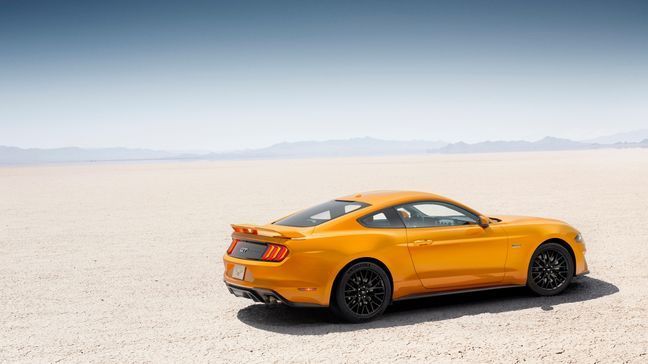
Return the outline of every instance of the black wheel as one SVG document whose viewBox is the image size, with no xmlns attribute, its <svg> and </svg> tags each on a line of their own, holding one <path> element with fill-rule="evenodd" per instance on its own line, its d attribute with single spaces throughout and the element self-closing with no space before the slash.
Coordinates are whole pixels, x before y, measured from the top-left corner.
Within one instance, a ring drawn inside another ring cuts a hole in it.
<svg viewBox="0 0 648 364">
<path fill-rule="evenodd" d="M 529 267 L 527 282 L 528 287 L 534 292 L 540 295 L 554 295 L 563 291 L 570 283 L 574 274 L 574 268 L 572 259 L 570 253 L 561 245 L 554 243 L 547 243 L 538 247 L 532 256 Z"/>
<path fill-rule="evenodd" d="M 361 262 L 351 266 L 344 271 L 341 276 L 333 294 L 331 307 L 335 315 L 346 321 L 357 323 L 368 321 L 382 314 L 390 303 L 392 287 L 385 271 L 379 266 L 373 263 L 367 262 Z"/>
</svg>

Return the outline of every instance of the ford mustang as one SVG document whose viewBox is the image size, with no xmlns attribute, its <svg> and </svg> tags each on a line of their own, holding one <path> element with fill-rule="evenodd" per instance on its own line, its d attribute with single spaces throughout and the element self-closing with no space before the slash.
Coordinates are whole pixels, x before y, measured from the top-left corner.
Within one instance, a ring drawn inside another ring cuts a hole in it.
<svg viewBox="0 0 648 364">
<path fill-rule="evenodd" d="M 233 224 L 232 241 L 224 257 L 224 278 L 226 286 L 232 294 L 266 304 L 281 303 L 291 306 L 309 306 L 328 307 L 341 319 L 351 322 L 364 322 L 379 316 L 394 301 L 459 292 L 509 287 L 526 286 L 538 295 L 555 295 L 567 289 L 573 277 L 589 273 L 584 254 L 586 250 L 582 235 L 567 223 L 552 219 L 518 216 L 486 215 L 456 201 L 434 194 L 404 191 L 376 191 L 345 196 L 295 213 L 265 225 Z"/>
</svg>

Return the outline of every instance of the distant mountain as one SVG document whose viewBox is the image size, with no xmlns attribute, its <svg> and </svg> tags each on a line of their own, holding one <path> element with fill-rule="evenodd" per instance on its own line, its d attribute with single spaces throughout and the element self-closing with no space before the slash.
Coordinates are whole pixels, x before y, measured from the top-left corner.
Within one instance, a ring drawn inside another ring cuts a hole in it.
<svg viewBox="0 0 648 364">
<path fill-rule="evenodd" d="M 26 149 L 14 147 L 0 146 L 0 164 L 54 163 L 61 162 L 123 161 L 134 160 L 213 160 L 246 159 L 310 158 L 315 157 L 396 155 L 409 154 L 424 154 L 427 150 L 439 148 L 447 144 L 439 141 L 393 141 L 368 138 L 352 138 L 354 139 L 319 141 L 286 142 L 273 145 L 265 148 L 219 153 L 190 153 L 172 152 L 142 149 L 118 148 L 87 149 L 74 147 L 51 149 Z"/>
<path fill-rule="evenodd" d="M 448 144 L 440 141 L 425 141 L 421 140 L 401 141 L 384 140 L 365 137 L 340 140 L 317 141 L 285 142 L 273 145 L 265 148 L 226 153 L 213 153 L 204 157 L 211 159 L 244 159 L 261 158 L 265 159 L 290 158 L 331 157 L 348 156 L 370 156 L 416 154 L 422 154 L 431 149 L 437 149 Z"/>
<path fill-rule="evenodd" d="M 471 144 L 462 142 L 450 144 L 436 150 L 431 150 L 432 153 L 481 153 L 504 152 L 535 151 L 549 151 L 572 150 L 591 149 L 600 148 L 601 145 L 590 143 L 583 143 L 570 140 L 551 137 L 546 137 L 535 142 L 523 141 L 489 141 Z"/>
<path fill-rule="evenodd" d="M 41 163 L 74 162 L 105 161 L 146 160 L 161 159 L 175 157 L 177 153 L 143 149 L 117 148 L 83 149 L 85 148 L 72 147 L 49 149 L 30 148 L 26 149 L 14 147 L 0 146 L 0 164 Z"/>
<path fill-rule="evenodd" d="M 648 129 L 642 129 L 633 131 L 620 133 L 604 136 L 582 141 L 588 143 L 608 144 L 623 143 L 637 143 L 642 141 L 648 138 Z"/>
<path fill-rule="evenodd" d="M 127 148 L 113 148 L 87 149 L 74 147 L 51 149 L 26 149 L 14 147 L 0 146 L 0 164 L 60 163 L 70 162 L 119 161 L 150 160 L 224 160 L 297 158 L 398 155 L 433 153 L 482 153 L 505 152 L 579 150 L 605 148 L 648 148 L 648 137 L 639 142 L 630 142 L 610 144 L 601 144 L 549 137 L 534 142 L 524 141 L 492 141 L 470 144 L 462 142 L 449 144 L 439 141 L 425 141 L 421 140 L 403 141 L 384 140 L 365 137 L 339 140 L 291 142 L 280 143 L 264 148 L 222 153 L 189 153 Z"/>
</svg>

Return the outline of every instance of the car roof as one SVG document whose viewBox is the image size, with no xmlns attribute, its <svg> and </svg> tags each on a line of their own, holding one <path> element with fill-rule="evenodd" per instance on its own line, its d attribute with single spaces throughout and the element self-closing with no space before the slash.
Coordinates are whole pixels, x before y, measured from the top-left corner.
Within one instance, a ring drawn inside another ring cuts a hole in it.
<svg viewBox="0 0 648 364">
<path fill-rule="evenodd" d="M 337 198 L 336 200 L 355 201 L 367 203 L 374 206 L 385 206 L 416 201 L 431 200 L 453 202 L 452 200 L 443 196 L 435 194 L 415 191 L 408 191 L 386 190 L 384 191 L 374 191 L 362 192 Z"/>
</svg>

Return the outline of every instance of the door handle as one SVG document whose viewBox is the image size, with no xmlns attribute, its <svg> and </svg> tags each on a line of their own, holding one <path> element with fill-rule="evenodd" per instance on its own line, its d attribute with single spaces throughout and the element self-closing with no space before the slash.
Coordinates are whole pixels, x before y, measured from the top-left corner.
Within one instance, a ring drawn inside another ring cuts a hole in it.
<svg viewBox="0 0 648 364">
<path fill-rule="evenodd" d="M 433 244 L 435 242 L 432 240 L 426 239 L 422 239 L 420 240 L 416 240 L 413 242 L 415 246 L 425 246 Z"/>
</svg>

